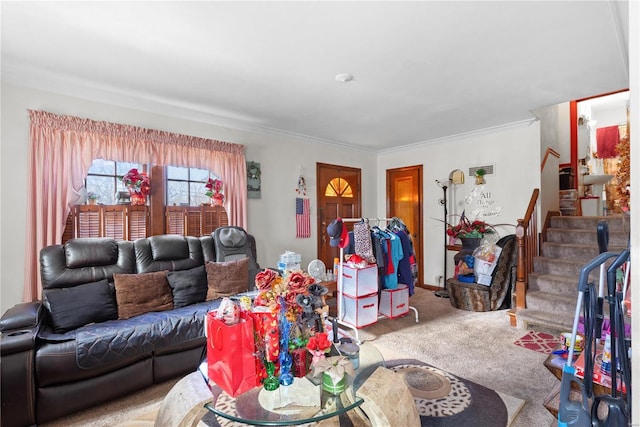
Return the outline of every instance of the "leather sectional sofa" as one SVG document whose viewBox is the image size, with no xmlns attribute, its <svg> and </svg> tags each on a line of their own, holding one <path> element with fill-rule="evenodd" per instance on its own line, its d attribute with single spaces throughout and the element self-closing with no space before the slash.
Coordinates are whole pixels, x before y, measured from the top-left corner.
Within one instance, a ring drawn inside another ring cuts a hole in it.
<svg viewBox="0 0 640 427">
<path fill-rule="evenodd" d="M 205 348 L 204 317 L 209 310 L 217 308 L 222 297 L 251 289 L 257 268 L 254 238 L 239 227 L 228 227 L 231 244 L 245 252 L 221 259 L 234 259 L 227 262 L 216 262 L 221 251 L 215 235 L 197 238 L 172 235 L 159 235 L 131 242 L 102 238 L 72 239 L 64 245 L 55 245 L 43 249 L 39 257 L 43 289 L 43 301 L 19 304 L 8 310 L 0 321 L 2 427 L 26 426 L 43 423 L 194 371 L 203 357 Z M 223 292 L 218 292 L 218 283 L 222 284 Z"/>
</svg>

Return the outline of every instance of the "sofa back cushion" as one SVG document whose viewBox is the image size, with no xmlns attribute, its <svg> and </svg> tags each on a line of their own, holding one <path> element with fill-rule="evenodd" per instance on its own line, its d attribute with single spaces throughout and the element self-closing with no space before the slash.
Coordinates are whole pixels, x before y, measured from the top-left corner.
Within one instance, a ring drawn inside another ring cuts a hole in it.
<svg viewBox="0 0 640 427">
<path fill-rule="evenodd" d="M 219 298 L 232 296 L 242 292 L 248 291 L 249 262 L 249 258 L 244 258 L 239 260 L 224 262 L 210 262 L 206 263 L 208 290 L 206 297 L 207 301 Z"/>
<path fill-rule="evenodd" d="M 43 248 L 40 253 L 40 270 L 43 289 L 62 288 L 70 287 L 98 281 L 104 279 L 111 281 L 115 273 L 136 273 L 135 258 L 132 241 L 118 241 L 108 238 L 80 238 L 70 239 L 65 245 L 53 245 Z"/>
<path fill-rule="evenodd" d="M 204 266 L 199 266 L 192 269 L 179 271 L 169 272 L 166 273 L 168 281 L 172 291 L 173 297 L 174 308 L 177 308 L 205 301 L 208 291 L 207 274 Z"/>
<path fill-rule="evenodd" d="M 168 310 L 173 309 L 173 301 L 172 292 L 166 277 L 166 271 L 136 274 L 118 274 L 114 275 L 114 280 L 119 319 L 127 319 L 147 312 Z"/>
<path fill-rule="evenodd" d="M 170 271 L 183 270 L 187 270 L 199 266 L 204 265 L 204 261 L 202 253 L 202 247 L 199 239 L 192 236 L 166 235 L 158 235 L 147 238 L 137 239 L 134 244 L 137 273 L 145 273 L 166 270 Z"/>
<path fill-rule="evenodd" d="M 63 333 L 91 323 L 97 323 L 118 318 L 118 310 L 116 304 L 113 286 L 104 278 L 97 282 L 63 288 L 43 289 L 43 302 L 49 313 L 54 332 Z"/>
</svg>

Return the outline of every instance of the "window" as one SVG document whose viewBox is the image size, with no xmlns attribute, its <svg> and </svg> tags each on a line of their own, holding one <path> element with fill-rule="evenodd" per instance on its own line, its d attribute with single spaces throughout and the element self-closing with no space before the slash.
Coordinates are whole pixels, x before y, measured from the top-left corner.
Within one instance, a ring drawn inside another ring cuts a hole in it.
<svg viewBox="0 0 640 427">
<path fill-rule="evenodd" d="M 214 179 L 218 178 L 207 170 L 195 168 L 191 168 L 167 166 L 167 185 L 166 206 L 198 206 L 204 203 L 210 203 L 210 198 L 205 195 L 206 191 L 205 185 L 210 177 Z"/>
<path fill-rule="evenodd" d="M 87 175 L 85 185 L 87 192 L 92 192 L 98 195 L 98 203 L 106 205 L 111 205 L 115 204 L 116 196 L 116 191 L 126 191 L 122 183 L 122 176 L 126 174 L 130 169 L 135 168 L 142 170 L 142 165 L 136 163 L 122 162 L 100 159 L 94 159 Z"/>
<path fill-rule="evenodd" d="M 353 198 L 353 192 L 351 187 L 347 181 L 342 178 L 335 178 L 330 181 L 325 190 L 325 196 L 331 197 L 335 197 L 339 196 Z"/>
</svg>

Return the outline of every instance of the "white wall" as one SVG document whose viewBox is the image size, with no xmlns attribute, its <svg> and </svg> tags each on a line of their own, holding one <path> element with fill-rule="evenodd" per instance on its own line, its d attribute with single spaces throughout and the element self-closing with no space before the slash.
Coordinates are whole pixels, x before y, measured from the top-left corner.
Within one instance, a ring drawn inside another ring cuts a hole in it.
<svg viewBox="0 0 640 427">
<path fill-rule="evenodd" d="M 378 158 L 378 169 L 377 198 L 378 214 L 383 217 L 386 213 L 386 188 L 384 171 L 387 169 L 422 164 L 424 172 L 423 193 L 424 213 L 423 223 L 424 231 L 424 280 L 426 284 L 437 285 L 435 277 L 443 274 L 444 255 L 443 220 L 443 207 L 439 203 L 444 191 L 435 183 L 436 179 L 448 179 L 451 170 L 460 169 L 465 172 L 465 180 L 464 189 L 456 189 L 455 197 L 450 195 L 454 209 L 448 209 L 448 213 L 453 216 L 452 221 L 457 222 L 456 214 L 460 214 L 464 205 L 464 199 L 473 187 L 473 178 L 468 176 L 468 168 L 476 166 L 494 164 L 495 175 L 487 175 L 485 189 L 491 193 L 491 197 L 502 210 L 499 216 L 485 219 L 492 224 L 513 224 L 497 228 L 501 236 L 513 233 L 518 219 L 523 217 L 534 188 L 538 188 L 540 184 L 540 136 L 539 123 L 535 123 L 495 129 L 490 132 L 451 138 L 420 146 L 381 153 Z M 453 276 L 453 257 L 456 253 L 450 252 L 446 277 Z"/>
<path fill-rule="evenodd" d="M 302 254 L 304 267 L 316 256 L 317 233 L 314 228 L 310 239 L 295 239 L 295 190 L 300 167 L 306 179 L 308 194 L 311 199 L 311 220 L 313 225 L 317 219 L 315 201 L 315 180 L 316 162 L 343 165 L 362 169 L 362 199 L 364 212 L 375 210 L 376 154 L 369 152 L 357 151 L 315 142 L 298 137 L 244 131 L 108 105 L 2 83 L 1 172 L 0 215 L 1 221 L 0 311 L 4 311 L 22 300 L 24 271 L 26 187 L 29 125 L 27 109 L 45 110 L 53 113 L 77 116 L 221 140 L 246 145 L 246 159 L 261 163 L 262 175 L 262 199 L 248 199 L 248 231 L 256 237 L 259 263 L 263 266 L 275 266 L 281 253 L 288 250 Z"/>
</svg>

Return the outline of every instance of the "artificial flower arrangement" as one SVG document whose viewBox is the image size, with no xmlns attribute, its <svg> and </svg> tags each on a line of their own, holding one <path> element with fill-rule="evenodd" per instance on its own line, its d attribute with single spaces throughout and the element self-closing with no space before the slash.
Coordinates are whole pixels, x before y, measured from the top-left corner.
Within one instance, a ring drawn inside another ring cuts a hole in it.
<svg viewBox="0 0 640 427">
<path fill-rule="evenodd" d="M 137 168 L 132 168 L 122 177 L 122 181 L 125 187 L 132 193 L 140 194 L 145 196 L 151 194 L 150 180 L 147 174 L 143 172 L 139 172 Z"/>
<path fill-rule="evenodd" d="M 323 360 L 326 354 L 330 352 L 331 346 L 331 342 L 328 338 L 328 334 L 325 332 L 319 332 L 309 338 L 306 348 L 311 354 L 313 358 L 311 363 L 314 366 L 322 360 Z"/>
<path fill-rule="evenodd" d="M 323 330 L 323 315 L 326 311 L 325 296 L 328 292 L 327 288 L 316 283 L 314 278 L 307 274 L 300 271 L 292 271 L 282 277 L 276 270 L 266 269 L 256 275 L 255 282 L 258 293 L 253 302 L 253 313 L 267 313 L 266 325 L 262 320 L 262 325 L 258 328 L 256 342 L 265 344 L 258 346 L 257 359 L 267 362 L 278 362 L 281 376 L 283 367 L 294 367 L 295 374 L 306 374 L 306 347 L 310 340 L 318 340 L 314 336 Z M 300 361 L 302 368 L 296 366 L 301 353 L 303 357 Z M 265 363 L 266 369 L 270 367 Z M 277 342 L 275 336 L 279 337 Z"/>
<path fill-rule="evenodd" d="M 207 190 L 205 193 L 206 196 L 211 198 L 214 202 L 221 205 L 224 201 L 224 194 L 222 193 L 223 181 L 217 178 L 215 179 L 209 178 L 205 186 Z"/>
<path fill-rule="evenodd" d="M 458 224 L 454 225 L 447 224 L 447 235 L 453 238 L 481 238 L 485 235 L 494 233 L 495 229 L 490 225 L 483 221 L 479 220 L 470 221 L 463 213 Z"/>
</svg>

